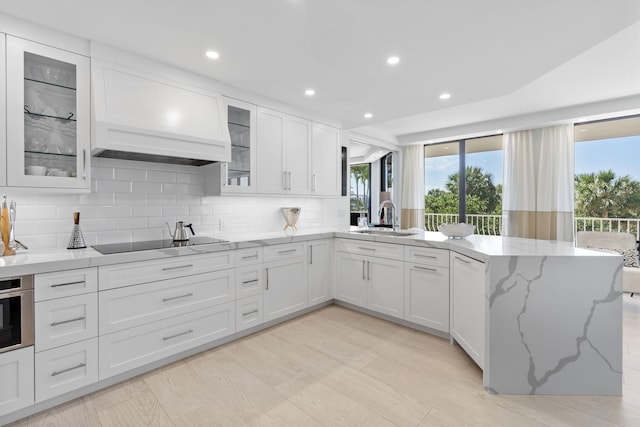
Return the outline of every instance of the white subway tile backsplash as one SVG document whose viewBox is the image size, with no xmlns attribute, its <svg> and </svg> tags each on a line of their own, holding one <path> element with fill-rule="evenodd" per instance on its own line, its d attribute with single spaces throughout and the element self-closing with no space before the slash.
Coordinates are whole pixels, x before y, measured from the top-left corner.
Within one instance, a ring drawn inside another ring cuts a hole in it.
<svg viewBox="0 0 640 427">
<path fill-rule="evenodd" d="M 17 201 L 16 237 L 32 249 L 66 248 L 73 226 L 73 212 L 78 211 L 82 214 L 80 224 L 87 245 L 171 238 L 165 222 L 170 224 L 173 230 L 175 222 L 181 220 L 192 224 L 197 235 L 216 235 L 219 231 L 220 219 L 224 224 L 224 232 L 247 232 L 277 231 L 283 229 L 284 223 L 280 208 L 287 206 L 298 206 L 303 208 L 298 224 L 299 228 L 338 225 L 349 218 L 337 218 L 337 209 L 349 210 L 345 199 L 327 199 L 248 195 L 220 196 L 203 196 L 204 177 L 202 168 L 178 165 L 170 165 L 99 158 L 92 158 L 93 193 L 85 194 L 56 194 L 52 192 L 32 193 L 22 193 L 17 189 L 7 196 Z"/>
</svg>

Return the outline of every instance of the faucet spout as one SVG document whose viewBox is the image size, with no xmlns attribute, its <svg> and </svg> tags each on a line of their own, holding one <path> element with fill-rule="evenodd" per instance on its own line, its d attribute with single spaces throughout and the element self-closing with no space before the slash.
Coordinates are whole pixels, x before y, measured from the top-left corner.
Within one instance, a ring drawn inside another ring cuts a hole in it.
<svg viewBox="0 0 640 427">
<path fill-rule="evenodd" d="M 397 208 L 395 204 L 390 200 L 385 200 L 381 202 L 379 206 L 378 215 L 383 211 L 381 210 L 389 204 L 392 210 L 391 218 L 392 228 L 393 231 L 397 231 L 398 226 L 397 221 Z"/>
</svg>

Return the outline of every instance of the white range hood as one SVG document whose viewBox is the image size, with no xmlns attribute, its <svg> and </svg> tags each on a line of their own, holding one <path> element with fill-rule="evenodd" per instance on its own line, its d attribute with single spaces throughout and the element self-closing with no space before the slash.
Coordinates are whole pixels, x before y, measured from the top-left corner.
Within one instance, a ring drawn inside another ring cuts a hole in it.
<svg viewBox="0 0 640 427">
<path fill-rule="evenodd" d="M 221 94 L 194 87 L 147 72 L 106 61 L 93 57 L 91 74 L 93 107 L 92 112 L 92 152 L 94 156 L 169 163 L 200 165 L 216 162 L 231 162 L 230 138 L 227 124 L 225 107 Z"/>
</svg>

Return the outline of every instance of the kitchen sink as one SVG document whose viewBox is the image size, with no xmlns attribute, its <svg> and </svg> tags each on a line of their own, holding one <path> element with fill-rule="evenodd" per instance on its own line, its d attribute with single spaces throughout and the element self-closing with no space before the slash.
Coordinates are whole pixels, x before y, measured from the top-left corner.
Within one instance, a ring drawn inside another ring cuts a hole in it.
<svg viewBox="0 0 640 427">
<path fill-rule="evenodd" d="M 354 230 L 354 232 L 364 234 L 384 236 L 390 236 L 401 237 L 414 235 L 418 234 L 417 232 L 407 231 L 396 231 L 388 229 L 366 229 L 364 230 Z"/>
</svg>

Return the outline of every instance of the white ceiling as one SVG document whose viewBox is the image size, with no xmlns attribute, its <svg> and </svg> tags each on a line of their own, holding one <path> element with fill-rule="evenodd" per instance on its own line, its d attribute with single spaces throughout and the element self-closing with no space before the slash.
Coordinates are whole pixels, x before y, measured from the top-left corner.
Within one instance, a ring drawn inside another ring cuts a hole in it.
<svg viewBox="0 0 640 427">
<path fill-rule="evenodd" d="M 522 0 L 470 0 L 185 0 L 179 1 L 156 0 L 2 0 L 0 12 L 137 53 L 217 79 L 221 82 L 341 121 L 346 129 L 370 125 L 396 136 L 512 113 L 533 112 L 556 102 L 567 105 L 640 93 L 640 74 L 624 75 L 624 61 L 638 61 L 638 50 L 627 50 L 640 46 L 640 26 L 629 27 L 640 19 L 640 0 Z M 588 57 L 589 50 L 629 28 L 622 48 Z M 575 79 L 583 83 L 580 90 L 565 90 L 559 97 L 547 89 Z M 207 49 L 217 50 L 221 56 L 216 62 L 203 57 Z M 397 54 L 402 62 L 393 68 L 386 64 L 386 57 Z M 304 90 L 311 87 L 317 91 L 313 98 L 305 97 Z M 437 96 L 444 91 L 453 94 L 447 102 Z M 375 114 L 369 122 L 362 117 L 365 111 Z M 606 56 L 607 64 L 588 62 Z M 589 73 L 575 76 L 575 66 Z M 578 64 L 568 70 L 563 68 L 577 59 Z M 597 88 L 589 84 L 593 74 Z M 578 61 L 587 54 L 586 63 Z M 623 78 L 608 79 L 609 74 Z M 603 65 L 607 74 L 598 72 Z"/>
</svg>

